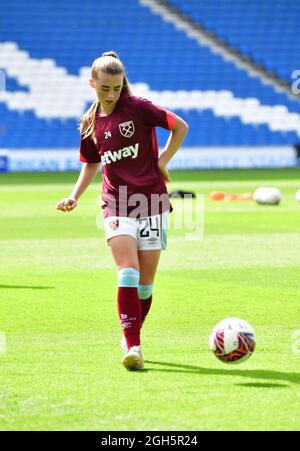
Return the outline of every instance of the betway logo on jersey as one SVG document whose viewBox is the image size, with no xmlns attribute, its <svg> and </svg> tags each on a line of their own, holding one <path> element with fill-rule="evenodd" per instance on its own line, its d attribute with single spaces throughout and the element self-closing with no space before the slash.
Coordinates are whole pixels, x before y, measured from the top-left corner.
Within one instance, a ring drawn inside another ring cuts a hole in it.
<svg viewBox="0 0 300 451">
<path fill-rule="evenodd" d="M 110 164 L 114 162 L 118 161 L 124 158 L 130 157 L 134 159 L 138 156 L 139 144 L 140 143 L 135 143 L 137 144 L 131 146 L 125 147 L 116 151 L 106 151 L 101 157 L 101 161 L 102 165 Z"/>
</svg>

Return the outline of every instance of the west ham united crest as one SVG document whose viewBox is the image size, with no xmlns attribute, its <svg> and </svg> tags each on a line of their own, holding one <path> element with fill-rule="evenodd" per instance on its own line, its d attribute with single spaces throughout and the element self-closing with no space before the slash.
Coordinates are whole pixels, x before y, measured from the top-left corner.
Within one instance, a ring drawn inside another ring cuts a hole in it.
<svg viewBox="0 0 300 451">
<path fill-rule="evenodd" d="M 124 137 L 128 138 L 132 137 L 135 131 L 134 125 L 133 121 L 129 121 L 119 124 L 119 128 L 120 132 Z"/>
<path fill-rule="evenodd" d="M 116 230 L 119 226 L 119 220 L 113 220 L 109 222 L 109 225 L 112 230 Z"/>
</svg>

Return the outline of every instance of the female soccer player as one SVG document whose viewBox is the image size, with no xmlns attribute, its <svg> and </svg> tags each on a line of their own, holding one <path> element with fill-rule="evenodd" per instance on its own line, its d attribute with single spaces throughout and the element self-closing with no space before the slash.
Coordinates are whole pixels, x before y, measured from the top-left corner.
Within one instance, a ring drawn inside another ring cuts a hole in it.
<svg viewBox="0 0 300 451">
<path fill-rule="evenodd" d="M 188 125 L 178 116 L 144 99 L 132 95 L 123 65 L 115 52 L 106 52 L 92 64 L 90 86 L 95 90 L 97 98 L 82 118 L 80 129 L 81 136 L 80 147 L 80 160 L 83 166 L 75 187 L 69 197 L 62 199 L 55 208 L 64 212 L 69 212 L 75 208 L 79 198 L 91 182 L 102 163 L 102 204 L 106 237 L 114 258 L 118 273 L 118 311 L 123 333 L 121 344 L 124 354 L 122 362 L 127 369 L 142 369 L 144 364 L 140 344 L 140 329 L 150 308 L 152 300 L 152 288 L 161 252 L 166 246 L 166 234 L 168 215 L 171 208 L 165 184 L 170 182 L 167 164 L 180 146 L 188 130 Z M 163 151 L 159 157 L 155 130 L 156 125 L 172 131 Z"/>
</svg>

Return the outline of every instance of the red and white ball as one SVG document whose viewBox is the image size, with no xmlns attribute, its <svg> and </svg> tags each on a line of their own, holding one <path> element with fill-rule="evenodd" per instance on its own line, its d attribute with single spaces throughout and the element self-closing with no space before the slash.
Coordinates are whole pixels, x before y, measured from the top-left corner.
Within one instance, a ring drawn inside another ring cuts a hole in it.
<svg viewBox="0 0 300 451">
<path fill-rule="evenodd" d="M 237 318 L 226 318 L 217 324 L 210 335 L 209 344 L 211 350 L 217 358 L 223 362 L 231 364 L 241 363 L 249 358 L 254 351 L 256 343 L 256 335 L 251 325 L 244 320 Z"/>
</svg>

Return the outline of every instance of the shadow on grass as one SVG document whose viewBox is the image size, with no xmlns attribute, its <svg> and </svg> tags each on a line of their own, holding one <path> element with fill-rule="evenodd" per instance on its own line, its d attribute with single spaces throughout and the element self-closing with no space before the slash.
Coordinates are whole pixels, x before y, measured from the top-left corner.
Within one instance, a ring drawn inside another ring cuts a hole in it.
<svg viewBox="0 0 300 451">
<path fill-rule="evenodd" d="M 71 171 L 69 172 L 9 172 L 1 174 L 0 185 L 20 185 L 27 184 L 31 185 L 38 184 L 48 185 L 60 183 L 61 184 L 75 183 L 77 179 L 78 175 L 78 171 Z"/>
<path fill-rule="evenodd" d="M 54 287 L 42 286 L 31 286 L 13 285 L 6 285 L 0 284 L 0 290 L 1 288 L 10 289 L 54 289 Z"/>
<path fill-rule="evenodd" d="M 164 368 L 149 368 L 150 371 L 174 372 L 179 373 L 189 373 L 220 376 L 237 376 L 256 379 L 265 380 L 282 381 L 296 384 L 300 384 L 300 373 L 291 373 L 268 370 L 252 370 L 226 369 L 220 369 L 206 368 L 197 366 L 180 364 L 167 362 L 162 362 L 146 360 L 145 363 L 149 364 L 158 365 Z M 245 384 L 248 386 L 284 386 L 281 384 L 268 383 L 262 384 L 256 383 L 254 384 Z"/>
<path fill-rule="evenodd" d="M 284 388 L 289 386 L 286 384 L 268 383 L 238 383 L 237 386 L 247 387 L 262 388 Z"/>
<path fill-rule="evenodd" d="M 201 182 L 220 181 L 236 181 L 237 179 L 250 181 L 263 180 L 294 179 L 299 180 L 299 168 L 254 168 L 252 169 L 242 168 L 238 170 L 226 169 L 201 169 Z M 27 184 L 31 185 L 38 184 L 48 185 L 55 184 L 74 184 L 77 180 L 79 171 L 68 171 L 66 172 L 9 172 L 1 174 L 0 185 L 20 185 Z M 171 171 L 172 180 L 174 183 L 179 182 L 192 181 L 199 182 L 199 170 L 175 170 Z M 91 184 L 96 184 L 100 181 L 97 176 Z"/>
</svg>

